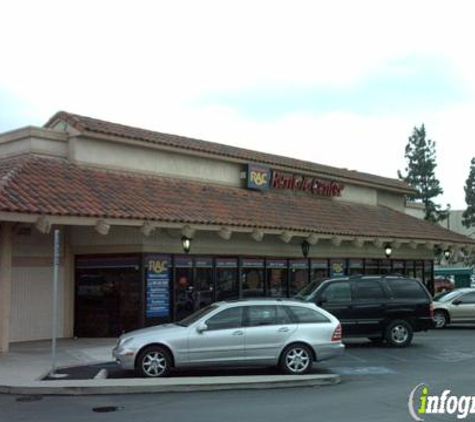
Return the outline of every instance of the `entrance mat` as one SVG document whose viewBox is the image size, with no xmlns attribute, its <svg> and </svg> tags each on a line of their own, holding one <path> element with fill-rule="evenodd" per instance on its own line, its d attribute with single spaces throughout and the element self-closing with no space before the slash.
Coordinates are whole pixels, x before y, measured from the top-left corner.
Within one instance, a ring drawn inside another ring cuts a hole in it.
<svg viewBox="0 0 475 422">
<path fill-rule="evenodd" d="M 102 369 L 102 366 L 91 365 L 87 366 L 82 366 L 63 368 L 57 370 L 55 374 L 64 375 L 59 378 L 50 376 L 50 374 L 46 375 L 42 380 L 47 381 L 70 380 L 85 380 L 94 379 Z"/>
</svg>

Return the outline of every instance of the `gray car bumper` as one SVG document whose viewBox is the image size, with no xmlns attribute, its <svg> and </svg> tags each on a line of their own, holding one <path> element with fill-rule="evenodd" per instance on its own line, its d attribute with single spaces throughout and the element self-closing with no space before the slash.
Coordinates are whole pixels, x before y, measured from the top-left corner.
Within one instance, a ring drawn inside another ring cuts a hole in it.
<svg viewBox="0 0 475 422">
<path fill-rule="evenodd" d="M 325 360 L 342 355 L 345 349 L 345 345 L 339 342 L 333 342 L 335 343 L 330 343 L 323 345 L 313 346 L 316 354 L 317 361 L 321 361 Z"/>
<path fill-rule="evenodd" d="M 135 370 L 135 358 L 136 352 L 132 350 L 125 348 L 115 347 L 112 352 L 112 355 L 114 358 L 120 365 L 123 369 L 130 370 Z"/>
</svg>

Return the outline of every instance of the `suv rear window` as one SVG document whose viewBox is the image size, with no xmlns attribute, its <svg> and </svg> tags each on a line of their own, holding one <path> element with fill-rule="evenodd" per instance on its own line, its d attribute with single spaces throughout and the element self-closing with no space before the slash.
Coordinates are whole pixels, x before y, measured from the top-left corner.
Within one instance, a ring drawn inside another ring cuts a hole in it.
<svg viewBox="0 0 475 422">
<path fill-rule="evenodd" d="M 387 279 L 387 283 L 389 287 L 393 294 L 393 297 L 397 299 L 427 299 L 427 295 L 424 289 L 416 280 L 406 279 Z"/>
</svg>

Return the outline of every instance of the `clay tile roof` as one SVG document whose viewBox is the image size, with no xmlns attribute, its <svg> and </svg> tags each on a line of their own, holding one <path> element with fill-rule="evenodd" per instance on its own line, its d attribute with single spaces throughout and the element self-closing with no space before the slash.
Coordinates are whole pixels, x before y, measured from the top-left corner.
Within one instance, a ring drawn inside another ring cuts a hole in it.
<svg viewBox="0 0 475 422">
<path fill-rule="evenodd" d="M 341 178 L 355 182 L 366 183 L 400 191 L 409 194 L 414 193 L 413 189 L 406 183 L 397 179 L 388 178 L 351 170 L 343 169 L 277 155 L 244 149 L 217 143 L 180 136 L 167 134 L 133 127 L 69 113 L 64 111 L 60 111 L 50 118 L 44 127 L 51 127 L 57 120 L 63 120 L 79 131 L 128 138 L 176 148 L 199 152 L 251 162 L 260 163 L 272 166 L 284 167 L 290 170 L 312 172 L 322 176 Z"/>
<path fill-rule="evenodd" d="M 355 204 L 324 198 L 288 195 L 270 191 L 264 193 L 232 187 L 226 187 L 168 178 L 135 175 L 84 168 L 60 159 L 29 156 L 19 159 L 5 159 L 0 161 L 0 211 L 44 215 L 128 219 L 178 223 L 300 231 L 332 235 L 412 239 L 462 243 L 474 243 L 471 239 L 440 227 L 385 207 Z"/>
</svg>

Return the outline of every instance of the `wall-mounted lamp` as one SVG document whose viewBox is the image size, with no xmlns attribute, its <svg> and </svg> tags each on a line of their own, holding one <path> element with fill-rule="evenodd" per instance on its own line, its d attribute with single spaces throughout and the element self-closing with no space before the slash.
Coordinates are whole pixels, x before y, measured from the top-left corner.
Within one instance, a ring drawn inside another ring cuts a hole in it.
<svg viewBox="0 0 475 422">
<path fill-rule="evenodd" d="M 390 258 L 392 254 L 392 248 L 391 244 L 387 243 L 384 247 L 384 251 L 386 258 Z"/>
<path fill-rule="evenodd" d="M 191 239 L 186 236 L 182 236 L 181 240 L 183 249 L 185 253 L 189 253 L 191 245 L 191 243 L 192 239 Z"/>
<path fill-rule="evenodd" d="M 304 240 L 301 245 L 301 247 L 304 258 L 307 258 L 309 253 L 310 247 L 310 245 L 308 241 L 306 240 Z"/>
<path fill-rule="evenodd" d="M 448 248 L 443 251 L 444 257 L 446 260 L 450 260 L 448 259 L 450 258 L 452 253 L 450 249 Z"/>
</svg>

